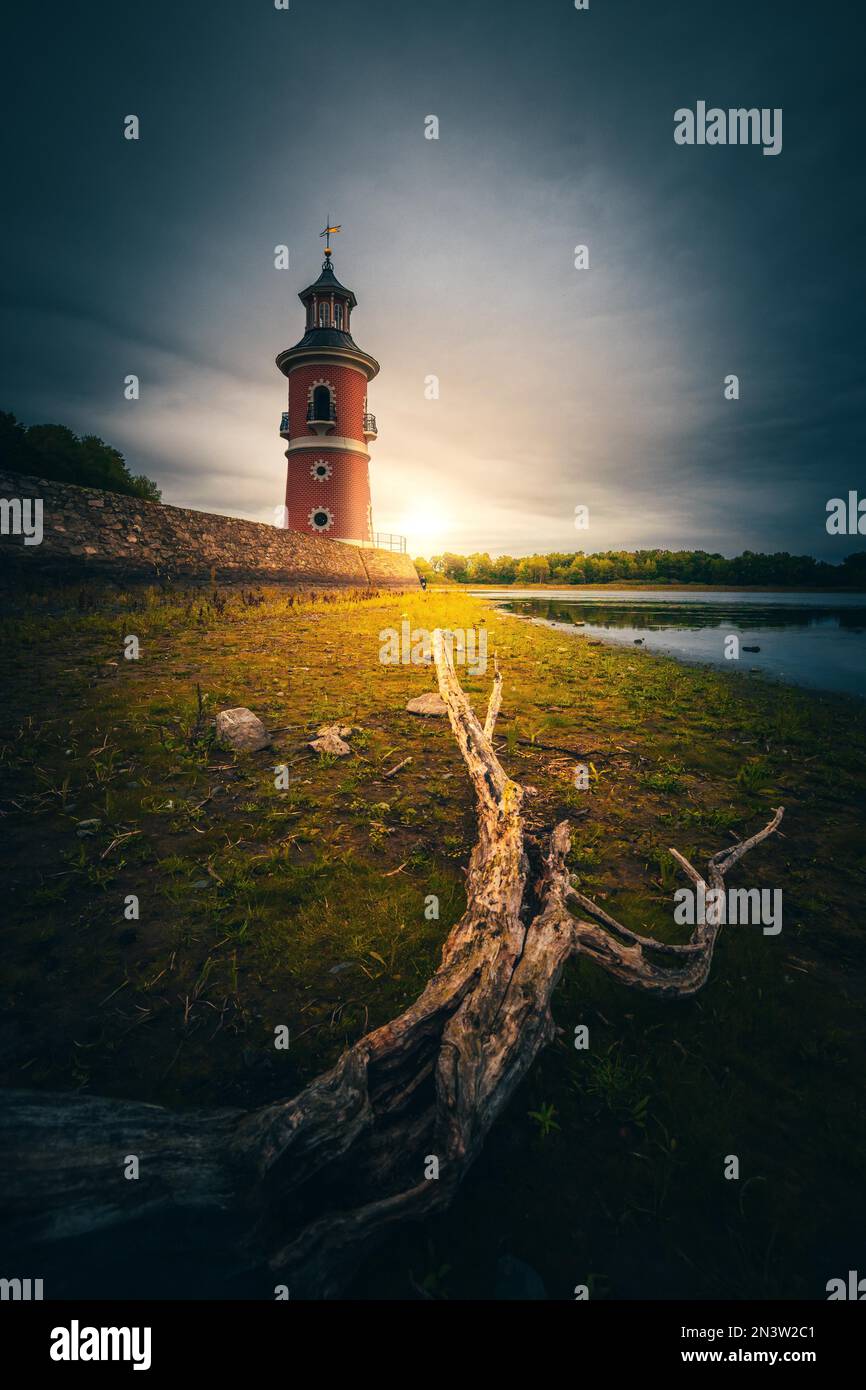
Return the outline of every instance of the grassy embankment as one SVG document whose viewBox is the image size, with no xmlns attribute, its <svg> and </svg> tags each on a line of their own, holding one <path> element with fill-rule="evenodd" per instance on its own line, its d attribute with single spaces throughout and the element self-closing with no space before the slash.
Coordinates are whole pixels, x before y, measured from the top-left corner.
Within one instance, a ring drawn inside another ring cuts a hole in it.
<svg viewBox="0 0 866 1390">
<path fill-rule="evenodd" d="M 555 1298 L 589 1279 L 596 1296 L 822 1296 L 825 1281 L 854 1267 L 863 1250 L 866 1113 L 862 1090 L 866 950 L 862 917 L 866 863 L 861 835 L 866 741 L 861 707 L 851 701 L 790 691 L 517 622 L 460 592 L 316 602 L 270 592 L 262 602 L 226 595 L 105 597 L 92 609 L 75 592 L 32 601 L 4 620 L 2 806 L 9 879 L 3 951 L 7 996 L 0 1052 L 3 1085 L 85 1089 L 179 1105 L 252 1105 L 296 1091 L 366 1029 L 388 1020 L 419 992 L 463 903 L 462 874 L 475 833 L 470 787 L 446 720 L 413 719 L 403 704 L 435 683 L 429 669 L 380 665 L 378 631 L 387 625 L 486 625 L 506 678 L 499 742 L 505 768 L 538 791 L 526 801 L 531 831 L 572 815 L 576 880 L 630 926 L 675 939 L 670 897 L 679 880 L 666 847 L 672 844 L 697 860 L 762 824 L 779 801 L 788 806 L 784 836 L 755 851 L 733 882 L 784 889 L 784 932 L 773 938 L 747 927 L 724 932 L 706 991 L 678 1006 L 640 998 L 584 962 L 567 969 L 554 1005 L 564 1036 L 544 1054 L 494 1134 L 450 1215 L 423 1232 L 400 1235 L 359 1287 L 400 1297 L 422 1282 L 437 1296 L 492 1295 L 498 1255 L 515 1254 L 536 1267 Z M 210 720 L 218 708 L 248 704 L 275 732 L 273 750 L 238 758 L 213 746 Z M 320 760 L 305 748 L 320 722 L 355 724 L 351 759 Z M 590 791 L 573 788 L 576 754 L 594 765 Z M 275 1052 L 272 1029 L 283 1022 L 292 1030 L 289 1052 Z M 571 1047 L 575 1024 L 590 1025 L 590 1051 Z M 740 1181 L 723 1180 L 725 1154 L 740 1155 Z M 123 660 L 122 638 L 139 636 L 141 660 Z M 290 790 L 274 790 L 273 767 L 289 765 Z M 490 675 L 463 680 L 480 705 Z M 140 921 L 124 920 L 124 897 L 139 895 Z M 425 921 L 424 898 L 439 895 L 440 921 Z M 390 780 L 382 774 L 409 754 L 413 760 Z M 99 820 L 95 835 L 78 835 L 80 821 Z"/>
</svg>

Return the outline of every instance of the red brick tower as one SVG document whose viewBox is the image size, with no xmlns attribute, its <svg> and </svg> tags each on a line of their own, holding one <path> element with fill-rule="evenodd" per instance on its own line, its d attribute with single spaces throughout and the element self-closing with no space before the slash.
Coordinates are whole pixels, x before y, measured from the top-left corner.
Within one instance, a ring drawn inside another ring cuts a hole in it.
<svg viewBox="0 0 866 1390">
<path fill-rule="evenodd" d="M 300 342 L 277 355 L 276 365 L 288 379 L 288 411 L 283 414 L 280 433 L 287 442 L 287 480 L 285 500 L 288 529 L 354 542 L 373 540 L 369 474 L 368 442 L 377 437 L 376 422 L 367 407 L 367 384 L 379 371 L 378 363 L 355 344 L 348 329 L 357 297 L 337 280 L 331 262 L 330 233 L 340 229 L 328 227 L 323 235 L 327 238 L 324 263 L 319 278 L 298 295 L 306 310 L 306 330 Z"/>
</svg>

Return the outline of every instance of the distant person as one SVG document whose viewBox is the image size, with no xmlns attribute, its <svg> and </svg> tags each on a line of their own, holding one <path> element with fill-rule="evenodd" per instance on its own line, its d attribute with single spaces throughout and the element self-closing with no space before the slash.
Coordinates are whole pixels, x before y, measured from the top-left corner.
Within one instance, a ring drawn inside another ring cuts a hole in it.
<svg viewBox="0 0 866 1390">
<path fill-rule="evenodd" d="M 419 576 L 419 580 L 422 590 L 426 590 L 427 586 L 427 581 L 425 575 L 421 574 Z"/>
</svg>

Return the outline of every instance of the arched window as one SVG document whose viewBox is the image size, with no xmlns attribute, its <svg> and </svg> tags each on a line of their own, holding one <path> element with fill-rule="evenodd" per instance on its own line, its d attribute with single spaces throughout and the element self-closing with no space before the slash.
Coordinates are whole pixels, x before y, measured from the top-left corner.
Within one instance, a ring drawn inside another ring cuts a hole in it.
<svg viewBox="0 0 866 1390">
<path fill-rule="evenodd" d="M 342 305 L 338 303 L 335 307 L 334 325 L 336 329 L 341 331 L 343 327 L 343 309 Z"/>
<path fill-rule="evenodd" d="M 330 317 L 330 306 L 327 304 L 319 304 L 319 327 L 324 328 L 329 327 Z"/>
<path fill-rule="evenodd" d="M 331 420 L 331 394 L 328 386 L 317 386 L 313 393 L 313 404 L 312 420 Z"/>
</svg>

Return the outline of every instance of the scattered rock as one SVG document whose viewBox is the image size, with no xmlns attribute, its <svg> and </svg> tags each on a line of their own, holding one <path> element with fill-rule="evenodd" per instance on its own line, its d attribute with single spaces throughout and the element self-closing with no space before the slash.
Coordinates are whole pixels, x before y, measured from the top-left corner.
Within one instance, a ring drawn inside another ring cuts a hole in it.
<svg viewBox="0 0 866 1390">
<path fill-rule="evenodd" d="M 341 739 L 349 738 L 352 731 L 352 726 L 342 725 L 338 723 L 321 725 L 317 730 L 317 736 L 325 736 L 332 733 Z"/>
<path fill-rule="evenodd" d="M 253 752 L 267 747 L 272 741 L 260 719 L 247 707 L 236 707 L 218 712 L 216 719 L 216 732 L 218 741 L 240 752 Z"/>
<path fill-rule="evenodd" d="M 636 645 L 640 645 L 644 644 L 644 639 L 634 639 L 634 644 Z"/>
<path fill-rule="evenodd" d="M 342 973 L 347 970 L 355 968 L 356 963 L 351 961 L 343 961 L 330 968 L 329 973 L 334 975 Z"/>
<path fill-rule="evenodd" d="M 76 834 L 80 837 L 86 837 L 95 835 L 101 826 L 101 821 L 96 818 L 92 819 L 86 819 L 77 823 L 76 830 Z"/>
<path fill-rule="evenodd" d="M 409 700 L 405 707 L 408 712 L 425 716 L 437 716 L 447 714 L 447 708 L 439 692 L 429 692 Z"/>
<path fill-rule="evenodd" d="M 329 754 L 339 757 L 348 756 L 352 750 L 343 740 L 336 731 L 337 726 L 332 726 L 326 732 L 309 743 L 309 747 L 316 752 L 322 754 Z"/>
<path fill-rule="evenodd" d="M 206 878 L 195 881 L 191 886 L 194 889 L 199 889 L 210 888 L 212 882 Z"/>
</svg>

